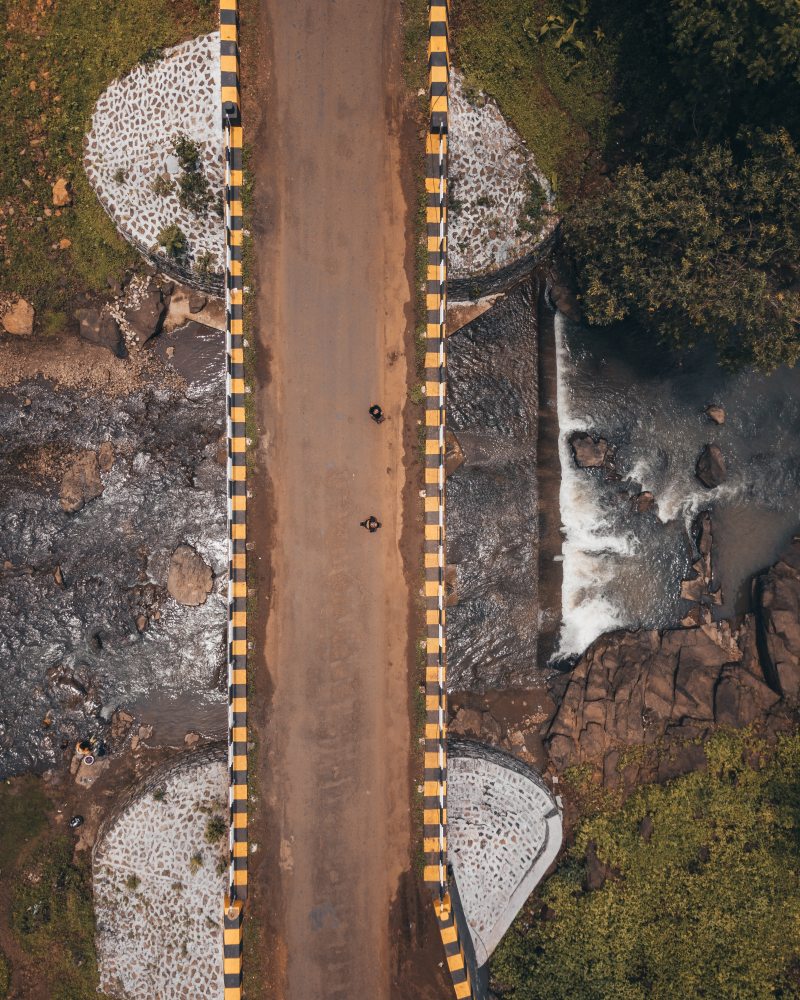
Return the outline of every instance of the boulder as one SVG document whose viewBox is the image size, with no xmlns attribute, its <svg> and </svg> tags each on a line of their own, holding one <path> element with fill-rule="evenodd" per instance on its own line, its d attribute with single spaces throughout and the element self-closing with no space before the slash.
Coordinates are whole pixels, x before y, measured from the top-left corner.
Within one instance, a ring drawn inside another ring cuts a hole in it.
<svg viewBox="0 0 800 1000">
<path fill-rule="evenodd" d="M 18 298 L 5 312 L 2 317 L 2 329 L 7 333 L 20 336 L 30 336 L 33 332 L 35 313 L 33 306 L 22 298 Z"/>
<path fill-rule="evenodd" d="M 212 588 L 213 582 L 212 571 L 195 549 L 188 545 L 180 545 L 172 554 L 168 571 L 167 588 L 171 596 L 179 603 L 186 606 L 196 606 L 204 604 Z"/>
<path fill-rule="evenodd" d="M 74 513 L 82 509 L 86 503 L 100 496 L 103 492 L 103 488 L 97 456 L 94 451 L 87 450 L 79 454 L 63 475 L 60 488 L 60 501 L 62 509 L 68 513 Z"/>
<path fill-rule="evenodd" d="M 710 404 L 705 409 L 705 413 L 712 422 L 718 425 L 723 425 L 725 422 L 726 416 L 724 408 L 720 405 L 716 404 Z"/>
<path fill-rule="evenodd" d="M 54 206 L 60 208 L 68 206 L 72 201 L 72 192 L 70 183 L 64 177 L 59 177 L 52 187 L 52 202 Z"/>
<path fill-rule="evenodd" d="M 600 468 L 606 466 L 613 456 L 613 449 L 611 449 L 607 440 L 601 437 L 595 437 L 585 432 L 574 432 L 569 439 L 576 465 L 580 468 Z"/>
<path fill-rule="evenodd" d="M 710 489 L 718 486 L 725 482 L 727 478 L 726 464 L 720 448 L 716 443 L 706 444 L 697 460 L 695 471 L 697 477 L 704 486 Z"/>
<path fill-rule="evenodd" d="M 141 347 L 146 342 L 161 331 L 167 308 L 167 304 L 162 291 L 155 283 L 151 281 L 136 305 L 132 305 L 127 308 L 125 314 L 125 319 L 133 335 L 137 345 Z"/>
<path fill-rule="evenodd" d="M 483 720 L 483 712 L 463 707 L 458 711 L 448 727 L 449 731 L 456 735 L 466 735 L 481 736 Z"/>
<path fill-rule="evenodd" d="M 651 512 L 655 507 L 655 498 L 653 493 L 649 491 L 644 491 L 632 497 L 632 505 L 635 512 L 641 514 Z"/>
<path fill-rule="evenodd" d="M 95 308 L 76 309 L 75 316 L 79 323 L 79 335 L 85 340 L 106 348 L 119 358 L 124 358 L 128 355 L 119 325 L 114 317 L 104 310 L 99 310 Z"/>
<path fill-rule="evenodd" d="M 188 306 L 190 314 L 196 314 L 201 312 L 205 307 L 208 300 L 206 296 L 198 292 L 192 292 L 189 297 L 188 302 Z"/>
</svg>

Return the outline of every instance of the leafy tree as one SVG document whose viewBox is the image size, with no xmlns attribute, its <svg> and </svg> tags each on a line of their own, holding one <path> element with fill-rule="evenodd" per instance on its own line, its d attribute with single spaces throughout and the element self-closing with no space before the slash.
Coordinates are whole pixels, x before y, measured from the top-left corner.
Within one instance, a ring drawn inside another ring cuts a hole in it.
<svg viewBox="0 0 800 1000">
<path fill-rule="evenodd" d="M 622 808 L 608 809 L 580 824 L 575 844 L 535 901 L 528 903 L 491 961 L 496 992 L 505 1000 L 735 1000 L 800 996 L 800 849 L 795 833 L 798 824 L 800 739 L 797 734 L 780 741 L 773 751 L 746 734 L 719 734 L 706 744 L 708 771 L 689 774 L 665 786 L 642 787 Z M 585 891 L 585 857 L 590 841 L 611 874 L 601 889 Z M 644 838 L 639 831 L 645 816 L 652 820 L 652 835 Z"/>
<path fill-rule="evenodd" d="M 188 250 L 188 242 L 187 238 L 181 229 L 175 224 L 171 224 L 163 229 L 158 235 L 157 240 L 158 244 L 163 247 L 168 255 L 174 259 L 178 260 L 184 257 Z M 154 797 L 156 797 L 158 789 L 154 793 Z M 162 792 L 160 798 L 164 797 Z"/>
<path fill-rule="evenodd" d="M 782 131 L 769 136 L 751 136 L 747 154 L 739 164 L 728 146 L 705 147 L 688 166 L 672 166 L 651 178 L 640 164 L 621 168 L 608 190 L 576 207 L 565 223 L 565 242 L 575 261 L 581 297 L 588 321 L 602 326 L 629 319 L 680 346 L 690 346 L 701 336 L 715 339 L 723 362 L 730 366 L 749 364 L 767 371 L 783 363 L 794 364 L 800 356 L 800 159 L 787 133 Z"/>
</svg>

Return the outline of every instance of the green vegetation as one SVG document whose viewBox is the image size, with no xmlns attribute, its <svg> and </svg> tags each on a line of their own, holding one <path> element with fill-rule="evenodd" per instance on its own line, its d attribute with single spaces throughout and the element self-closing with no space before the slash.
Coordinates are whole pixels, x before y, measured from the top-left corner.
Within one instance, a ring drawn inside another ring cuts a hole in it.
<svg viewBox="0 0 800 1000">
<path fill-rule="evenodd" d="M 203 865 L 204 860 L 202 853 L 198 851 L 190 857 L 189 867 L 192 874 L 196 874 Z"/>
<path fill-rule="evenodd" d="M 0 951 L 0 998 L 6 998 L 10 989 L 11 977 L 11 967 L 9 959 Z"/>
<path fill-rule="evenodd" d="M 622 807 L 606 806 L 579 826 L 574 844 L 537 899 L 528 904 L 495 954 L 492 971 L 502 1000 L 665 1000 L 697 998 L 764 1000 L 800 996 L 800 846 L 796 834 L 800 814 L 800 735 L 795 734 L 770 747 L 746 733 L 718 734 L 705 746 L 710 767 L 663 785 L 643 787 Z M 586 887 L 587 853 L 594 851 L 605 867 L 606 883 L 590 892 Z M 647 816 L 653 823 L 649 837 L 641 825 Z"/>
<path fill-rule="evenodd" d="M 0 13 L 6 30 L 5 44 L 0 53 L 0 109 L 4 126 L 0 132 L 0 255 L 0 291 L 18 292 L 33 303 L 43 321 L 47 312 L 69 313 L 73 298 L 79 291 L 98 289 L 137 260 L 134 253 L 117 234 L 84 176 L 81 163 L 83 141 L 96 99 L 111 80 L 131 69 L 144 55 L 151 59 L 157 50 L 216 27 L 216 6 L 200 0 L 63 0 L 55 4 L 43 4 L 33 0 L 0 0 Z M 73 205 L 59 209 L 52 206 L 51 186 L 61 176 L 73 182 Z M 70 249 L 57 249 L 62 237 L 72 240 Z"/>
<path fill-rule="evenodd" d="M 205 839 L 210 844 L 218 843 L 228 832 L 228 824 L 225 818 L 219 815 L 214 815 L 208 819 L 205 831 Z"/>
<path fill-rule="evenodd" d="M 126 886 L 130 891 L 135 892 L 141 884 L 140 878 L 135 873 L 128 876 L 126 880 Z"/>
<path fill-rule="evenodd" d="M 173 143 L 173 149 L 183 171 L 178 179 L 179 199 L 181 206 L 197 215 L 206 215 L 213 200 L 210 185 L 202 169 L 202 151 L 200 145 L 184 135 L 178 135 Z"/>
<path fill-rule="evenodd" d="M 157 241 L 159 246 L 163 247 L 167 254 L 169 256 L 176 260 L 182 259 L 186 254 L 188 250 L 188 241 L 186 236 L 177 224 L 173 223 L 165 228 L 158 234 Z"/>
<path fill-rule="evenodd" d="M 73 861 L 74 838 L 52 831 L 47 816 L 50 806 L 38 778 L 27 777 L 0 784 L 0 877 L 9 890 L 10 912 L 1 915 L 26 960 L 15 961 L 16 988 L 35 980 L 53 1000 L 80 1000 L 97 995 L 97 968 L 94 947 L 94 921 L 89 858 Z M 0 997 L 8 995 L 11 969 L 8 960 L 0 952 Z"/>
<path fill-rule="evenodd" d="M 606 325 L 630 318 L 653 337 L 685 347 L 711 338 L 728 368 L 750 365 L 766 371 L 800 357 L 800 267 L 797 254 L 800 222 L 796 183 L 800 137 L 800 21 L 795 0 L 671 0 L 668 5 L 658 0 L 462 0 L 453 11 L 456 63 L 465 71 L 467 86 L 494 96 L 554 183 L 582 305 L 591 324 Z"/>
<path fill-rule="evenodd" d="M 611 89 L 614 50 L 610 41 L 591 28 L 588 13 L 579 14 L 586 4 L 545 0 L 459 0 L 452 11 L 455 64 L 464 71 L 467 90 L 482 91 L 495 98 L 503 111 L 524 138 L 557 193 L 562 207 L 572 201 L 592 164 L 591 152 L 605 146 L 612 108 L 608 95 Z"/>
</svg>

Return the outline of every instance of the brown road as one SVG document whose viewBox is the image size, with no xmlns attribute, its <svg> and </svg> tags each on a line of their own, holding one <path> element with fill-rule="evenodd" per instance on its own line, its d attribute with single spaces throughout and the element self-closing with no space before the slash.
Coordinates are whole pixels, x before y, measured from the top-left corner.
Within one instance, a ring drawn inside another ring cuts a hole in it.
<svg viewBox="0 0 800 1000">
<path fill-rule="evenodd" d="M 379 1000 L 390 995 L 390 906 L 409 862 L 409 592 L 402 555 L 404 466 L 403 435 L 410 291 L 406 270 L 409 212 L 401 182 L 401 85 L 398 60 L 398 3 L 385 0 L 263 0 L 266 116 L 252 150 L 257 173 L 254 215 L 258 337 L 270 360 L 270 379 L 259 388 L 260 460 L 271 482 L 271 554 L 271 596 L 266 632 L 253 637 L 265 645 L 270 699 L 258 784 L 267 806 L 252 837 L 270 854 L 259 862 L 256 891 L 266 891 L 273 924 L 266 954 L 247 958 L 269 964 L 270 995 L 279 1000 Z M 368 419 L 367 407 L 378 400 L 389 417 L 379 428 Z M 358 523 L 374 513 L 384 526 L 371 536 Z"/>
</svg>

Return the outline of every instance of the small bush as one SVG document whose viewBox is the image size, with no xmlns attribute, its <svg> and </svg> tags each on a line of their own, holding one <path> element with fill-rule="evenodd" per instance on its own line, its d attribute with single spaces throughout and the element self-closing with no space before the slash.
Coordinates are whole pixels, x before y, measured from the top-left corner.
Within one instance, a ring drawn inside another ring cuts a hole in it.
<svg viewBox="0 0 800 1000">
<path fill-rule="evenodd" d="M 526 199 L 521 209 L 517 225 L 520 232 L 538 233 L 542 226 L 544 219 L 544 211 L 547 200 L 546 191 L 536 177 L 531 174 L 526 178 L 527 188 Z"/>
<path fill-rule="evenodd" d="M 208 843 L 213 844 L 219 842 L 228 830 L 228 825 L 223 817 L 218 815 L 213 815 L 207 822 L 205 832 L 205 838 Z"/>
<path fill-rule="evenodd" d="M 159 174 L 151 184 L 151 189 L 154 194 L 159 197 L 165 197 L 172 193 L 174 186 L 169 177 L 164 174 Z"/>
<path fill-rule="evenodd" d="M 423 403 L 425 396 L 423 392 L 423 386 L 420 384 L 415 384 L 408 390 L 408 396 L 411 402 L 416 405 L 419 405 Z"/>
<path fill-rule="evenodd" d="M 125 183 L 127 178 L 127 173 L 124 168 L 118 167 L 114 172 L 113 179 L 116 184 L 121 185 Z"/>
<path fill-rule="evenodd" d="M 145 66 L 151 66 L 157 63 L 163 59 L 164 53 L 163 47 L 153 46 L 145 50 L 140 59 L 140 63 Z"/>
<path fill-rule="evenodd" d="M 158 787 L 153 791 L 152 796 L 155 801 L 160 802 L 164 801 L 166 797 L 166 789 L 163 787 Z"/>
<path fill-rule="evenodd" d="M 160 246 L 164 248 L 168 256 L 178 260 L 186 256 L 188 249 L 188 241 L 183 231 L 174 223 L 161 231 L 158 235 L 157 239 Z"/>
<path fill-rule="evenodd" d="M 6 998 L 10 989 L 11 975 L 11 967 L 8 958 L 0 951 L 0 998 Z"/>
<path fill-rule="evenodd" d="M 190 858 L 189 867 L 192 874 L 196 874 L 203 864 L 203 856 L 201 852 L 197 852 Z"/>
<path fill-rule="evenodd" d="M 200 145 L 183 134 L 178 134 L 173 141 L 172 148 L 183 170 L 190 173 L 197 172 L 200 170 L 200 161 L 201 149 Z"/>
<path fill-rule="evenodd" d="M 217 862 L 215 870 L 217 875 L 221 876 L 225 873 L 228 868 L 228 858 L 219 858 Z"/>
<path fill-rule="evenodd" d="M 133 892 L 140 886 L 141 882 L 140 878 L 134 873 L 128 876 L 125 883 L 128 889 Z"/>
<path fill-rule="evenodd" d="M 205 277 L 215 274 L 216 270 L 214 256 L 208 251 L 204 251 L 197 255 L 195 261 L 195 269 L 198 274 Z"/>
<path fill-rule="evenodd" d="M 213 198 L 208 180 L 200 170 L 185 170 L 178 179 L 179 197 L 179 202 L 181 206 L 197 215 L 206 215 Z"/>
</svg>

